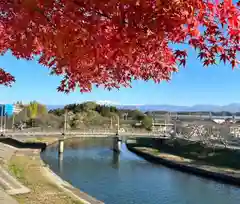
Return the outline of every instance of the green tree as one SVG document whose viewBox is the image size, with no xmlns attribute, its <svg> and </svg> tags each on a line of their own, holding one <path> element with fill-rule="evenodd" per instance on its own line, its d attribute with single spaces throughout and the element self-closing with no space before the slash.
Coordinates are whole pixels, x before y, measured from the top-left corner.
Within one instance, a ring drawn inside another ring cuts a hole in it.
<svg viewBox="0 0 240 204">
<path fill-rule="evenodd" d="M 34 125 L 34 120 L 36 119 L 38 112 L 38 103 L 35 101 L 31 102 L 30 103 L 28 106 L 28 111 L 30 119 L 31 126 L 33 127 Z"/>
<path fill-rule="evenodd" d="M 70 124 L 69 124 L 71 128 L 76 128 L 79 121 L 77 117 L 76 118 L 76 114 L 70 121 Z"/>
<path fill-rule="evenodd" d="M 152 118 L 148 116 L 145 116 L 142 121 L 142 124 L 144 128 L 150 131 L 152 128 L 152 124 L 153 126 L 152 122 Z"/>
<path fill-rule="evenodd" d="M 78 104 L 69 104 L 65 106 L 64 105 L 64 109 L 69 111 L 73 111 L 71 112 L 76 113 L 77 105 Z M 63 112 L 64 112 L 64 111 L 63 110 Z"/>
<path fill-rule="evenodd" d="M 116 107 L 114 106 L 110 106 L 109 109 L 110 107 L 110 112 L 117 113 L 118 111 Z"/>
<path fill-rule="evenodd" d="M 29 116 L 31 118 L 36 118 L 36 117 L 38 113 L 38 103 L 35 101 L 31 102 L 30 103 L 28 106 Z"/>
<path fill-rule="evenodd" d="M 128 116 L 134 120 L 141 121 L 144 119 L 145 115 L 144 113 L 138 110 L 134 110 L 128 113 L 130 114 Z"/>
<path fill-rule="evenodd" d="M 86 111 L 92 110 L 96 110 L 96 107 L 99 105 L 94 102 L 88 101 L 90 102 L 86 102 L 82 104 L 83 106 L 83 110 Z"/>
<path fill-rule="evenodd" d="M 110 117 L 111 116 L 110 107 L 106 106 L 102 106 L 100 114 L 104 117 Z"/>
</svg>

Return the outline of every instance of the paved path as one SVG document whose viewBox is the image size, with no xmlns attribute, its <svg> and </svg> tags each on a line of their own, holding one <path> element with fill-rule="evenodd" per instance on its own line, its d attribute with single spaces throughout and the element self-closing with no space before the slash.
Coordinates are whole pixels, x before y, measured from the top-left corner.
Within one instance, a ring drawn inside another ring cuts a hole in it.
<svg viewBox="0 0 240 204">
<path fill-rule="evenodd" d="M 3 204 L 18 204 L 18 202 L 6 193 L 1 189 L 0 190 L 0 203 Z"/>
<path fill-rule="evenodd" d="M 25 193 L 29 192 L 29 189 L 24 186 L 6 171 L 0 164 L 0 203 L 3 204 L 17 204 L 18 202 L 9 195 L 12 195 L 21 193 Z M 3 162 L 10 160 L 10 159 L 17 149 L 9 146 L 0 142 L 0 161 Z"/>
<path fill-rule="evenodd" d="M 7 145 L 0 142 L 0 161 L 3 160 L 8 161 L 12 156 L 17 149 L 13 147 L 11 147 Z"/>
</svg>

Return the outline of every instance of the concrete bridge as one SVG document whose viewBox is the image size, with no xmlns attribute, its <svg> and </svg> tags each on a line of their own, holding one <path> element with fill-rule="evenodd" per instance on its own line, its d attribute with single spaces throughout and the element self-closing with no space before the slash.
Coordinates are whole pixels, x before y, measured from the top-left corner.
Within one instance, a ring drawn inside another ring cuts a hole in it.
<svg viewBox="0 0 240 204">
<path fill-rule="evenodd" d="M 116 136 L 116 132 L 112 131 L 100 132 L 96 131 L 90 131 L 86 132 L 80 131 L 66 131 L 65 134 L 66 137 L 75 137 L 73 136 L 80 137 L 78 136 L 85 137 L 107 137 Z M 33 132 L 19 131 L 12 132 L 8 131 L 10 132 L 5 132 L 4 136 L 15 136 L 13 137 L 22 136 L 62 136 L 62 132 L 60 131 L 37 131 Z M 159 135 L 159 134 L 151 132 L 119 132 L 119 135 L 122 136 L 142 137 L 155 137 Z"/>
<path fill-rule="evenodd" d="M 19 141 L 24 142 L 29 139 L 31 139 L 37 137 L 49 137 L 53 136 L 58 138 L 58 140 L 59 146 L 58 144 L 59 154 L 60 154 L 64 152 L 64 140 L 67 139 L 81 137 L 101 137 L 112 138 L 113 140 L 113 150 L 119 152 L 121 149 L 121 143 L 124 142 L 136 142 L 136 138 L 144 137 L 155 138 L 159 138 L 166 139 L 169 137 L 161 136 L 159 132 L 158 134 L 150 132 L 149 133 L 145 132 L 141 133 L 137 132 L 119 132 L 117 135 L 116 132 L 97 132 L 92 131 L 90 132 L 70 131 L 66 131 L 63 136 L 63 133 L 59 131 L 52 132 L 44 131 L 34 132 L 19 131 L 15 132 L 7 132 L 3 135 L 6 137 L 10 137 L 14 139 Z"/>
<path fill-rule="evenodd" d="M 26 141 L 26 140 L 38 137 L 49 137 L 53 136 L 59 138 L 60 143 L 59 144 L 65 139 L 79 137 L 100 137 L 113 138 L 113 143 L 117 150 L 118 148 L 119 150 L 119 141 L 124 141 L 122 142 L 130 141 L 134 142 L 136 138 L 140 138 L 147 137 L 151 138 L 168 139 L 170 138 L 170 134 L 164 134 L 160 132 L 155 132 L 157 133 L 151 132 L 120 132 L 117 136 L 115 131 L 86 131 L 88 132 L 82 131 L 66 131 L 64 137 L 61 131 L 34 131 L 30 132 L 25 131 L 5 132 L 4 136 L 13 138 L 14 139 L 21 141 Z M 228 144 L 228 147 L 236 149 L 236 148 L 239 149 L 240 147 L 234 143 L 233 145 Z M 183 135 L 175 135 L 177 138 L 184 139 Z M 186 139 L 190 141 L 192 140 L 195 141 L 194 137 L 189 139 Z M 200 138 L 195 139 L 200 141 Z M 59 149 L 61 149 L 60 146 L 62 145 L 59 145 Z M 199 131 L 198 134 L 202 134 Z M 224 146 L 221 143 L 220 146 Z M 232 146 L 234 147 L 229 147 Z"/>
<path fill-rule="evenodd" d="M 128 140 L 133 140 L 137 138 L 145 137 L 154 138 L 161 138 L 165 139 L 169 138 L 164 136 L 159 133 L 146 132 L 142 133 L 136 132 L 120 132 L 117 137 L 116 132 L 100 132 L 94 131 L 88 132 L 74 131 L 76 132 L 70 131 L 65 132 L 64 137 L 62 133 L 63 132 L 58 131 L 50 132 L 46 131 L 40 132 L 42 131 L 36 132 L 25 132 L 19 131 L 17 132 L 5 132 L 4 136 L 13 138 L 14 139 L 21 141 L 26 141 L 26 140 L 38 137 L 49 137 L 53 136 L 59 138 L 59 140 L 72 138 L 83 137 L 91 137 L 95 138 L 100 137 L 112 138 L 114 139 L 118 138 L 118 140 L 125 142 Z M 115 144 L 117 144 L 117 141 L 115 141 Z"/>
</svg>

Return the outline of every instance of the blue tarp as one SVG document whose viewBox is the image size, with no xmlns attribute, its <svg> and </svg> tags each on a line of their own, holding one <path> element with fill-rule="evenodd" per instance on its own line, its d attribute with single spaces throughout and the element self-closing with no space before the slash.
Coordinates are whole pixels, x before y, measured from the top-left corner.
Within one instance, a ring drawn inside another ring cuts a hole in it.
<svg viewBox="0 0 240 204">
<path fill-rule="evenodd" d="M 14 105 L 12 104 L 0 104 L 0 116 L 5 116 L 3 115 L 12 116 L 13 115 L 14 109 Z"/>
</svg>

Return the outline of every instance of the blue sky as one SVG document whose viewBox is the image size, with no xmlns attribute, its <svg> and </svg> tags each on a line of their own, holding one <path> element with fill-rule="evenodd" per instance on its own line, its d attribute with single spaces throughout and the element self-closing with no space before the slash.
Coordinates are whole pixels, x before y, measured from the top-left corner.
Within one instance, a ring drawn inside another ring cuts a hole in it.
<svg viewBox="0 0 240 204">
<path fill-rule="evenodd" d="M 63 93 L 59 93 L 56 89 L 60 81 L 60 78 L 55 76 L 49 76 L 49 71 L 47 68 L 40 65 L 35 61 L 18 60 L 9 53 L 0 57 L 0 67 L 13 74 L 16 78 L 16 83 L 10 88 L 0 86 L 0 102 L 11 103 L 18 101 L 28 102 L 32 100 L 36 100 L 45 104 L 50 104 L 55 105 L 71 103 L 79 103 L 85 101 L 93 101 L 106 100 L 116 102 L 120 104 L 160 104 L 183 105 L 208 104 L 224 105 L 235 102 L 240 102 L 240 94 L 239 90 L 240 84 L 240 69 L 232 70 L 230 66 L 221 64 L 217 66 L 213 66 L 208 68 L 203 68 L 196 56 L 195 51 L 190 51 L 186 68 L 182 68 L 178 73 L 174 75 L 171 82 L 163 82 L 159 84 L 154 84 L 151 80 L 150 82 L 136 81 L 132 83 L 133 88 L 124 88 L 117 90 L 108 91 L 99 88 L 94 90 L 90 93 L 85 93 L 83 94 L 76 92 L 66 95 Z"/>
</svg>

